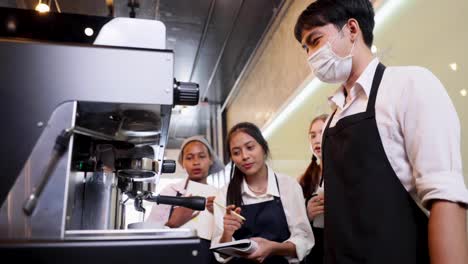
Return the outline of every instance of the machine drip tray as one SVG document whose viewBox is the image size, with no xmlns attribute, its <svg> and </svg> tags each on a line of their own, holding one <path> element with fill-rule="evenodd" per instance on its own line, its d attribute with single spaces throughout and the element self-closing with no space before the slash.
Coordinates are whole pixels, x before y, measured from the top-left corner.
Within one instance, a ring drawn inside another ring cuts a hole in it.
<svg viewBox="0 0 468 264">
<path fill-rule="evenodd" d="M 64 240 L 71 240 L 75 241 L 80 240 L 134 240 L 149 239 L 153 240 L 158 239 L 175 239 L 192 238 L 196 238 L 197 235 L 195 230 L 182 228 L 176 229 L 166 229 L 147 229 L 113 230 L 71 230 L 65 231 L 65 235 Z"/>
</svg>

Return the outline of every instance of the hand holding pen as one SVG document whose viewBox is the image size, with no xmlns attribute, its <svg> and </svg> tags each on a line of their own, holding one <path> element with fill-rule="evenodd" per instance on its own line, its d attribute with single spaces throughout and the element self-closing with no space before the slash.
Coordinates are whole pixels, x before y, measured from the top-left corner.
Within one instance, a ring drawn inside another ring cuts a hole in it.
<svg viewBox="0 0 468 264">
<path fill-rule="evenodd" d="M 246 220 L 243 216 L 238 213 L 240 213 L 240 209 L 239 207 L 239 212 L 236 211 L 238 210 L 229 210 L 229 214 L 232 214 L 237 217 L 243 221 L 247 221 Z M 227 210 L 231 207 L 227 206 L 229 207 L 227 208 L 221 204 L 214 200 L 212 201 L 218 206 L 226 210 L 226 213 L 228 213 Z M 233 206 L 234 209 L 235 207 L 234 205 L 230 205 Z"/>
<path fill-rule="evenodd" d="M 226 212 L 223 218 L 223 234 L 220 242 L 225 242 L 232 241 L 232 237 L 235 231 L 239 229 L 242 225 L 244 222 L 245 218 L 240 215 L 241 209 L 242 208 L 237 207 L 237 209 L 235 205 L 230 205 L 226 207 L 223 206 L 215 201 L 214 202 L 215 204 L 225 209 L 227 211 Z"/>
</svg>

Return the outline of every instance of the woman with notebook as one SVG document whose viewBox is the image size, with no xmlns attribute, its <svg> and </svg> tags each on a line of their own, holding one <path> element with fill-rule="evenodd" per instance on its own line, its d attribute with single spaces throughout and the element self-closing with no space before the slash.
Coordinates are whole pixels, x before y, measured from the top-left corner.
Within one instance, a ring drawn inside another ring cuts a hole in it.
<svg viewBox="0 0 468 264">
<path fill-rule="evenodd" d="M 212 247 L 235 240 L 252 239 L 258 247 L 254 252 L 245 254 L 242 258 L 216 254 L 217 261 L 233 263 L 249 263 L 258 262 L 271 264 L 282 263 L 287 263 L 291 260 L 301 260 L 307 255 L 314 244 L 314 237 L 306 213 L 304 205 L 305 201 L 300 186 L 294 178 L 274 172 L 266 163 L 269 153 L 269 148 L 259 129 L 253 124 L 244 122 L 236 125 L 228 132 L 227 143 L 229 154 L 233 162 L 232 176 L 229 185 L 224 187 L 216 197 L 214 206 L 215 222 L 215 228 L 212 241 Z"/>
</svg>

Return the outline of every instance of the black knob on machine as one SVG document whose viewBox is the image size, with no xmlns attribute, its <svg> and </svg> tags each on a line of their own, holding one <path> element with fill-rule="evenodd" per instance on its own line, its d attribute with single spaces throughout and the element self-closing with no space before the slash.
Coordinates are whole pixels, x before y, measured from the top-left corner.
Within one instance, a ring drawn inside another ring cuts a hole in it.
<svg viewBox="0 0 468 264">
<path fill-rule="evenodd" d="M 162 169 L 161 172 L 164 173 L 174 173 L 176 170 L 176 162 L 173 160 L 164 160 L 162 165 Z"/>
<path fill-rule="evenodd" d="M 185 82 L 179 82 L 175 80 L 174 81 L 174 105 L 197 105 L 199 100 L 199 86 L 197 83 Z"/>
</svg>

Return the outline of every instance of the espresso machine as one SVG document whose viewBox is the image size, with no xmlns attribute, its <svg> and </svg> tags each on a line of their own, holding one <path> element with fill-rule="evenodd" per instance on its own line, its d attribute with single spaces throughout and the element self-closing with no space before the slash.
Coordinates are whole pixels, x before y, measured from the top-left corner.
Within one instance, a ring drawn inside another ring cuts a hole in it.
<svg viewBox="0 0 468 264">
<path fill-rule="evenodd" d="M 125 217 L 125 208 L 132 199 L 135 210 L 145 213 L 143 201 L 189 207 L 195 210 L 205 210 L 205 197 L 172 197 L 155 195 L 155 188 L 162 173 L 175 172 L 175 161 L 163 159 L 173 105 L 194 105 L 198 103 L 198 84 L 178 82 L 174 76 L 174 52 L 165 48 L 165 25 L 159 21 L 128 18 L 104 18 L 104 22 L 92 44 L 63 43 L 4 36 L 0 37 L 1 123 L 0 142 L 2 179 L 0 197 L 0 254 L 39 263 L 80 263 L 84 261 L 104 263 L 127 263 L 131 261 L 153 261 L 157 263 L 199 262 L 202 257 L 199 251 L 200 242 L 194 230 L 161 228 L 129 229 Z M 13 22 L 19 27 L 26 16 L 35 17 L 36 13 L 10 9 L 0 11 L 0 18 L 11 26 Z M 86 16 L 74 15 L 74 20 L 78 17 L 87 20 Z"/>
</svg>

